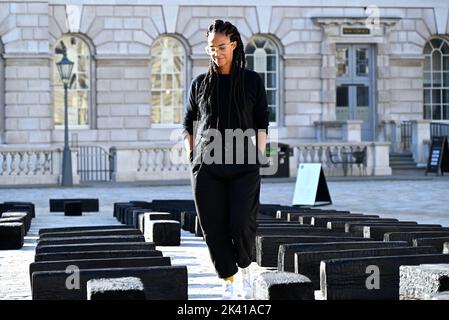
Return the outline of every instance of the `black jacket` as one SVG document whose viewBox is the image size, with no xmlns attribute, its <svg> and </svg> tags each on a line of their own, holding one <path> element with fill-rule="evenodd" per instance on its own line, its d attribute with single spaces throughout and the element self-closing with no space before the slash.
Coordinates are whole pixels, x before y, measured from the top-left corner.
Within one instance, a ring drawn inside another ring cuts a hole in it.
<svg viewBox="0 0 449 320">
<path fill-rule="evenodd" d="M 243 130 L 251 128 L 256 130 L 263 129 L 268 133 L 268 128 L 269 124 L 268 117 L 269 113 L 268 108 L 265 87 L 262 79 L 256 71 L 245 70 L 245 104 L 244 108 L 236 108 L 233 103 L 229 101 L 229 76 L 223 75 L 219 75 L 218 90 L 215 92 L 212 100 L 213 106 L 209 112 L 199 112 L 199 89 L 206 73 L 201 74 L 194 79 L 191 84 L 188 101 L 185 106 L 183 122 L 184 135 L 193 134 L 194 126 L 194 121 L 199 120 L 197 133 L 200 137 L 206 129 L 211 128 L 217 129 L 217 114 L 220 119 L 218 129 L 233 129 L 240 128 Z"/>
</svg>

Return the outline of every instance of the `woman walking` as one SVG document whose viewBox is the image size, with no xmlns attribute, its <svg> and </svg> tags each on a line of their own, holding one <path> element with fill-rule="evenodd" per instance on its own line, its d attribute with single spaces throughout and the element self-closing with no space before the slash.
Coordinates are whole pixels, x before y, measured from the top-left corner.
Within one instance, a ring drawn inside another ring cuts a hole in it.
<svg viewBox="0 0 449 320">
<path fill-rule="evenodd" d="M 189 100 L 186 105 L 183 122 L 185 137 L 185 146 L 190 157 L 192 174 L 192 188 L 198 217 L 211 258 L 219 278 L 223 279 L 223 299 L 236 299 L 238 290 L 234 283 L 234 276 L 241 267 L 242 272 L 241 297 L 250 298 L 252 294 L 251 277 L 248 267 L 253 260 L 256 230 L 256 218 L 259 207 L 260 179 L 260 157 L 264 154 L 268 128 L 268 109 L 264 84 L 260 76 L 255 72 L 245 69 L 246 62 L 243 44 L 238 29 L 228 21 L 216 20 L 209 26 L 207 33 L 208 46 L 205 48 L 210 57 L 210 64 L 207 72 L 196 77 L 192 82 L 189 95 Z M 234 134 L 231 140 L 227 139 L 230 132 Z"/>
</svg>

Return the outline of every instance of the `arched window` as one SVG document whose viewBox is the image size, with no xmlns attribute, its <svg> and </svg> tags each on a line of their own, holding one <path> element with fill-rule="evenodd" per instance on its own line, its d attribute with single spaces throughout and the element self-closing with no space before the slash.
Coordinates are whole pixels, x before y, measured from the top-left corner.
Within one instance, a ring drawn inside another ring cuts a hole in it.
<svg viewBox="0 0 449 320">
<path fill-rule="evenodd" d="M 184 47 L 180 41 L 172 37 L 166 37 L 158 38 L 153 44 L 151 51 L 152 55 L 151 64 L 151 120 L 152 124 L 180 124 L 181 122 L 185 91 L 185 73 L 186 53 Z"/>
<path fill-rule="evenodd" d="M 74 35 L 65 35 L 56 42 L 53 60 L 53 93 L 54 115 L 54 122 L 55 126 L 64 125 L 64 88 L 56 64 L 63 58 L 61 54 L 56 53 L 56 49 L 61 49 L 65 45 L 68 59 L 74 63 L 71 78 L 69 82 L 68 99 L 68 122 L 70 127 L 88 128 L 90 124 L 89 114 L 91 103 L 91 53 L 88 44 L 82 39 Z"/>
<path fill-rule="evenodd" d="M 424 108 L 424 119 L 439 120 L 449 120 L 449 42 L 442 38 L 433 38 L 425 44 L 424 53 Z"/>
<path fill-rule="evenodd" d="M 271 122 L 278 122 L 278 106 L 279 84 L 278 67 L 279 55 L 278 50 L 274 42 L 268 38 L 261 36 L 254 36 L 248 43 L 246 46 L 245 51 L 247 62 L 247 68 L 254 71 L 258 72 L 264 81 L 267 95 L 268 106 L 270 111 L 269 120 Z"/>
</svg>

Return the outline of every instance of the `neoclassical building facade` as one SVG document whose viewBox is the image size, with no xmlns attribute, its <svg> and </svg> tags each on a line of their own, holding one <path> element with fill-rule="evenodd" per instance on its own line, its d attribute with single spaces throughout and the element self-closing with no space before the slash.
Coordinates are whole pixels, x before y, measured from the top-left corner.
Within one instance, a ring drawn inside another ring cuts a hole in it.
<svg viewBox="0 0 449 320">
<path fill-rule="evenodd" d="M 47 148 L 59 147 L 63 144 L 64 104 L 64 90 L 55 64 L 63 57 L 56 50 L 64 46 L 74 66 L 69 85 L 68 118 L 72 145 L 90 145 L 105 148 L 147 148 L 169 143 L 173 132 L 181 129 L 182 113 L 192 78 L 207 70 L 209 59 L 205 52 L 207 27 L 215 19 L 229 20 L 240 29 L 247 57 L 247 67 L 258 72 L 264 78 L 270 112 L 270 130 L 276 130 L 278 141 L 293 144 L 346 143 L 350 142 L 388 144 L 382 156 L 388 158 L 388 151 L 400 151 L 404 138 L 400 131 L 402 123 L 409 123 L 412 127 L 410 150 L 417 165 L 425 162 L 429 122 L 449 123 L 449 3 L 437 0 L 423 1 L 330 1 L 323 2 L 258 0 L 228 1 L 226 5 L 211 5 L 208 1 L 78 0 L 48 0 L 10 1 L 0 0 L 0 150 Z M 377 174 L 390 174 L 387 161 Z M 2 166 L 9 166 L 11 161 L 4 158 Z"/>
</svg>

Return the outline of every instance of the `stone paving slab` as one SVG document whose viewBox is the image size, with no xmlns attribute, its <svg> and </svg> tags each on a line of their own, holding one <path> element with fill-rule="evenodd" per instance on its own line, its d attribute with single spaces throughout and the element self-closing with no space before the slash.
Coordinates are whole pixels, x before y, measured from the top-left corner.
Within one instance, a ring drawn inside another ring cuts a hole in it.
<svg viewBox="0 0 449 320">
<path fill-rule="evenodd" d="M 176 199 L 192 199 L 192 191 L 190 185 L 149 186 L 143 183 L 139 185 L 113 184 L 97 185 L 93 187 L 55 188 L 18 188 L 0 189 L 0 202 L 11 201 L 30 201 L 36 205 L 36 217 L 33 221 L 29 234 L 25 238 L 24 247 L 20 250 L 10 250 L 0 251 L 0 299 L 31 299 L 31 293 L 28 274 L 29 263 L 33 261 L 38 228 L 60 227 L 74 225 L 94 225 L 119 224 L 112 216 L 112 207 L 114 202 L 126 202 L 131 200 Z M 447 196 L 449 181 L 446 177 L 435 177 L 430 179 L 354 180 L 327 181 L 334 205 L 321 208 L 347 210 L 369 214 L 377 214 L 385 218 L 396 218 L 402 220 L 414 220 L 420 223 L 434 223 L 449 227 Z M 189 299 L 220 299 L 221 280 L 216 277 L 206 246 L 202 239 L 182 230 L 181 247 L 158 247 L 164 255 L 172 257 L 174 265 L 187 265 L 189 273 Z M 96 196 L 100 201 L 100 212 L 86 213 L 79 217 L 66 217 L 61 213 L 49 213 L 48 198 L 90 198 Z M 262 181 L 261 202 L 291 205 L 295 185 L 294 181 L 274 182 Z M 251 264 L 255 273 L 265 271 L 255 264 Z"/>
</svg>

